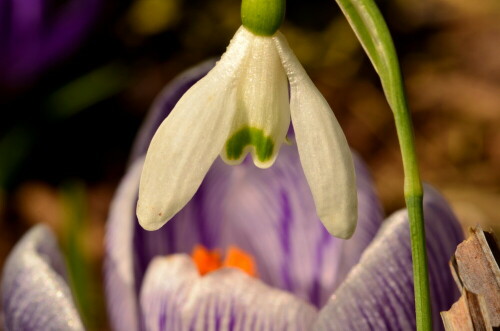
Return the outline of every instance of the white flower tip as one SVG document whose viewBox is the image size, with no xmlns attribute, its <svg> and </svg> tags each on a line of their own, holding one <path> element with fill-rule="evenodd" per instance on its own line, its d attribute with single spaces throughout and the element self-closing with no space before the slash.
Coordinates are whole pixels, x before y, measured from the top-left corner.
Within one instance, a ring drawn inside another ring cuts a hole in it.
<svg viewBox="0 0 500 331">
<path fill-rule="evenodd" d="M 344 239 L 348 239 L 352 237 L 355 231 L 357 223 L 357 209 L 356 205 L 353 211 L 347 215 L 330 215 L 320 216 L 320 219 L 330 234 L 338 238 Z"/>
<path fill-rule="evenodd" d="M 146 203 L 144 205 L 140 198 L 137 205 L 136 213 L 139 223 L 145 230 L 149 231 L 153 231 L 157 230 L 163 226 L 173 215 L 167 215 L 156 205 Z"/>
</svg>

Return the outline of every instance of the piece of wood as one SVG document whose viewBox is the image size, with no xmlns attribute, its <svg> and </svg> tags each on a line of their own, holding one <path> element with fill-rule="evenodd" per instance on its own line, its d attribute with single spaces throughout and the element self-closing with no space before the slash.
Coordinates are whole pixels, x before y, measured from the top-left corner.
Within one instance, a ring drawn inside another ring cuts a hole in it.
<svg viewBox="0 0 500 331">
<path fill-rule="evenodd" d="M 493 330 L 489 318 L 485 300 L 482 296 L 475 294 L 464 289 L 461 298 L 447 311 L 440 313 L 446 330 L 449 331 L 489 331 Z"/>
<path fill-rule="evenodd" d="M 498 241 L 493 234 L 483 231 L 480 227 L 472 228 L 470 237 L 458 246 L 454 255 L 450 262 L 450 267 L 454 278 L 462 293 L 462 297 L 454 304 L 450 310 L 441 314 L 446 331 L 474 331 L 500 329 L 500 270 L 499 266 L 500 254 Z"/>
</svg>

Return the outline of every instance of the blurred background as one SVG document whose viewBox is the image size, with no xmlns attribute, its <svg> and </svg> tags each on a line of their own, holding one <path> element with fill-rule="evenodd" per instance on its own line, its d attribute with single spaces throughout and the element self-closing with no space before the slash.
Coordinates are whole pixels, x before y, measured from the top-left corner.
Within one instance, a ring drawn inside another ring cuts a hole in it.
<svg viewBox="0 0 500 331">
<path fill-rule="evenodd" d="M 240 23 L 240 0 L 120 0 L 11 0 L 0 2 L 0 267 L 16 241 L 33 224 L 42 222 L 50 225 L 57 233 L 66 255 L 74 283 L 86 284 L 76 289 L 89 329 L 107 329 L 100 283 L 105 219 L 114 191 L 126 168 L 128 154 L 134 137 L 153 99 L 165 84 L 179 73 L 209 57 L 220 56 Z M 414 121 L 422 178 L 442 191 L 451 203 L 465 229 L 474 224 L 500 229 L 500 40 L 500 1 L 422 0 L 417 2 L 383 0 L 378 2 L 391 30 L 399 55 Z M 331 105 L 352 147 L 358 151 L 370 167 L 387 215 L 403 206 L 403 175 L 395 127 L 375 73 L 334 0 L 288 0 L 285 25 L 281 29 L 313 80 Z"/>
</svg>

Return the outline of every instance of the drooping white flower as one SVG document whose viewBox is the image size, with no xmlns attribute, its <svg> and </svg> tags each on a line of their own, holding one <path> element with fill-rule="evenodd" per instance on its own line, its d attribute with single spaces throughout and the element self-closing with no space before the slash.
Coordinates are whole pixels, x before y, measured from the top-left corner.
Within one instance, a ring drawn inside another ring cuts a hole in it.
<svg viewBox="0 0 500 331">
<path fill-rule="evenodd" d="M 192 198 L 218 154 L 228 164 L 239 164 L 250 153 L 256 166 L 266 168 L 272 165 L 287 134 L 291 118 L 302 166 L 313 196 L 318 216 L 331 235 L 347 239 L 353 234 L 357 220 L 357 198 L 354 169 L 350 151 L 344 135 L 329 105 L 314 85 L 295 56 L 281 33 L 277 32 L 271 36 L 258 36 L 242 26 L 236 33 L 222 58 L 208 74 L 184 94 L 171 113 L 160 126 L 150 144 L 141 178 L 137 214 L 140 224 L 147 230 L 157 230 L 177 213 Z"/>
</svg>

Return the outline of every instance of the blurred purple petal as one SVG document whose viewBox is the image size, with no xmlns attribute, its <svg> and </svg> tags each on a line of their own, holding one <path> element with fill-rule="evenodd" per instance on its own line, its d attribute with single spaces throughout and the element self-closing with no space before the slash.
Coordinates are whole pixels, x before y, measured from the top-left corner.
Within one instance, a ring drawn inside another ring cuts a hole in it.
<svg viewBox="0 0 500 331">
<path fill-rule="evenodd" d="M 153 260 L 146 274 L 141 292 L 141 305 L 148 330 L 186 330 L 190 329 L 203 330 L 238 330 L 242 329 L 257 330 L 263 329 L 274 330 L 309 330 L 316 318 L 317 312 L 315 308 L 309 304 L 298 299 L 289 293 L 269 287 L 259 280 L 251 277 L 237 269 L 224 268 L 200 277 L 196 267 L 189 256 L 177 254 L 164 258 L 157 258 Z"/>
<path fill-rule="evenodd" d="M 48 48 L 46 56 L 49 63 L 71 51 L 75 48 L 86 35 L 97 16 L 100 8 L 103 2 L 102 0 L 73 0 L 65 4 L 54 16 L 55 19 L 48 25 L 45 31 L 44 48 Z"/>
<path fill-rule="evenodd" d="M 349 274 L 345 281 L 334 294 L 331 299 L 320 313 L 317 325 L 317 330 L 415 330 L 415 319 L 411 252 L 407 210 L 401 210 L 390 217 L 379 234 L 363 255 L 360 262 Z M 458 244 L 463 238 L 460 226 L 444 199 L 432 188 L 426 187 L 424 203 L 427 237 L 433 316 L 435 330 L 443 330 L 439 312 L 448 309 L 455 300 L 458 294 L 448 267 L 448 261 Z"/>
<path fill-rule="evenodd" d="M 22 40 L 27 38 L 25 37 L 38 37 L 43 28 L 44 0 L 18 0 L 14 1 L 11 1 L 11 8 L 10 10 L 11 14 L 10 21 L 11 25 L 9 30 L 12 34 L 12 40 Z"/>
<path fill-rule="evenodd" d="M 0 47 L 2 51 L 0 55 L 0 80 L 5 83 L 16 84 L 24 83 L 38 74 L 44 69 L 67 55 L 79 45 L 90 29 L 96 18 L 102 4 L 102 0 L 72 0 L 57 6 L 49 6 L 45 1 L 35 0 L 16 0 L 9 3 L 4 3 L 1 8 L 2 30 L 0 37 Z"/>
<path fill-rule="evenodd" d="M 29 231 L 17 244 L 9 256 L 4 267 L 2 282 L 2 301 L 6 330 L 83 330 L 83 325 L 75 308 L 71 294 L 66 282 L 65 267 L 64 262 L 52 232 L 46 226 L 38 225 Z"/>
</svg>

